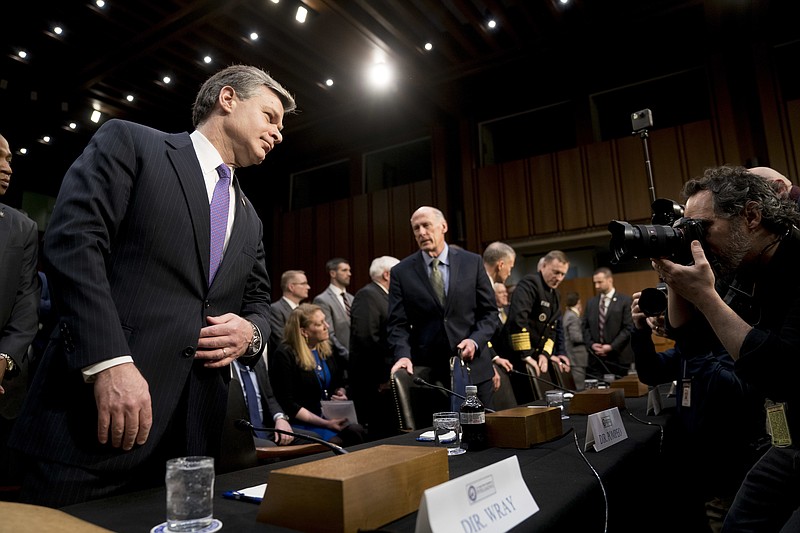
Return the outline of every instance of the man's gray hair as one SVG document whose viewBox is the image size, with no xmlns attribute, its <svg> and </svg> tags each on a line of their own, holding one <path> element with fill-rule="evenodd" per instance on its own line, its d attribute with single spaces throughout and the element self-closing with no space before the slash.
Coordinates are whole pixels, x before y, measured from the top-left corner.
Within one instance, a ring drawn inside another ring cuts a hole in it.
<svg viewBox="0 0 800 533">
<path fill-rule="evenodd" d="M 488 245 L 483 254 L 483 262 L 492 266 L 503 260 L 508 260 L 516 257 L 516 251 L 509 245 L 499 241 L 495 241 Z"/>
<path fill-rule="evenodd" d="M 369 271 L 370 278 L 374 281 L 380 280 L 384 272 L 388 271 L 401 261 L 393 256 L 381 256 L 373 260 L 370 266 Z"/>
<path fill-rule="evenodd" d="M 245 100 L 255 95 L 260 86 L 265 86 L 275 92 L 283 105 L 285 114 L 292 113 L 296 108 L 294 97 L 279 83 L 263 70 L 256 67 L 244 65 L 232 65 L 211 76 L 201 87 L 194 101 L 192 118 L 195 129 L 210 117 L 223 87 L 229 86 L 234 89 L 239 99 Z"/>
</svg>

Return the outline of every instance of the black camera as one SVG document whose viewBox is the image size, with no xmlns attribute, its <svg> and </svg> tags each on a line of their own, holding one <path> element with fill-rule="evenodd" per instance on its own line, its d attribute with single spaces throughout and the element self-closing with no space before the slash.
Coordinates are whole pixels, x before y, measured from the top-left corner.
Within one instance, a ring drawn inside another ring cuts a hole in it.
<svg viewBox="0 0 800 533">
<path fill-rule="evenodd" d="M 645 129 L 653 127 L 653 122 L 652 113 L 650 109 L 644 109 L 639 111 L 638 111 L 631 114 L 631 121 L 634 132 L 638 132 Z"/>
<path fill-rule="evenodd" d="M 673 226 L 661 225 L 633 225 L 627 222 L 612 220 L 608 227 L 611 234 L 610 250 L 613 255 L 612 263 L 616 264 L 633 260 L 639 258 L 666 258 L 676 263 L 687 265 L 691 264 L 693 260 L 690 245 L 693 240 L 704 242 L 705 227 L 702 221 L 688 218 L 679 218 Z"/>
</svg>

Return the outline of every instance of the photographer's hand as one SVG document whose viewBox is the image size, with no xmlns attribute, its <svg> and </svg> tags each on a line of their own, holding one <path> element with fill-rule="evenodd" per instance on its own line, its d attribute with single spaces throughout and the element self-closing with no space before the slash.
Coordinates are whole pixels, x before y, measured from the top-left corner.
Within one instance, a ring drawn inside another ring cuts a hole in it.
<svg viewBox="0 0 800 533">
<path fill-rule="evenodd" d="M 714 274 L 706 258 L 699 241 L 692 241 L 691 246 L 694 262 L 692 266 L 684 266 L 665 259 L 653 259 L 653 266 L 670 289 L 668 293 L 668 305 L 669 321 L 672 326 L 678 328 L 690 321 L 699 303 L 718 296 L 714 288 Z"/>
<path fill-rule="evenodd" d="M 647 319 L 646 315 L 642 312 L 639 306 L 639 299 L 641 295 L 641 292 L 637 292 L 632 295 L 631 313 L 634 326 L 638 329 L 644 329 L 648 328 Z"/>
</svg>

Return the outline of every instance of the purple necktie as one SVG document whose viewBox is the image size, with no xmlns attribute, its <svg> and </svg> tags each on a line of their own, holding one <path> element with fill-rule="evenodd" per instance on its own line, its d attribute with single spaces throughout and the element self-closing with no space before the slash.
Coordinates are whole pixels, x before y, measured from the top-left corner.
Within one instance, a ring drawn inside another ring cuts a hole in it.
<svg viewBox="0 0 800 533">
<path fill-rule="evenodd" d="M 224 245 L 227 228 L 230 195 L 229 190 L 231 177 L 229 168 L 224 163 L 216 168 L 220 178 L 215 186 L 210 207 L 210 253 L 209 276 L 209 286 L 211 285 L 222 259 Z"/>
</svg>

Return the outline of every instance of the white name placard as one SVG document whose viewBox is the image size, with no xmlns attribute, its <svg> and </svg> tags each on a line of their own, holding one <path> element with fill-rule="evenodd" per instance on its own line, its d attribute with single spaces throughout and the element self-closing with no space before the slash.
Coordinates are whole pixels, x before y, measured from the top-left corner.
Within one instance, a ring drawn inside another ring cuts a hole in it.
<svg viewBox="0 0 800 533">
<path fill-rule="evenodd" d="M 522 478 L 517 457 L 513 456 L 499 462 L 426 490 L 423 494 L 417 517 L 415 533 L 472 533 L 481 532 L 490 533 L 507 531 L 540 510 Z"/>
<path fill-rule="evenodd" d="M 586 441 L 583 451 L 587 451 L 590 446 L 594 447 L 595 451 L 599 451 L 628 438 L 627 433 L 625 428 L 618 407 L 613 408 L 589 415 L 587 421 Z"/>
</svg>

